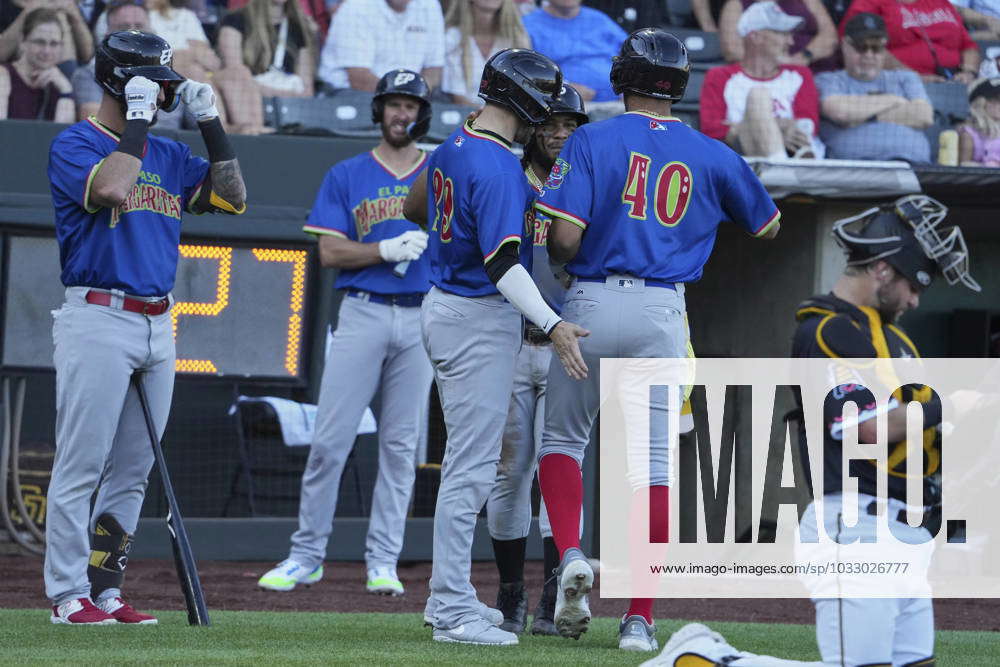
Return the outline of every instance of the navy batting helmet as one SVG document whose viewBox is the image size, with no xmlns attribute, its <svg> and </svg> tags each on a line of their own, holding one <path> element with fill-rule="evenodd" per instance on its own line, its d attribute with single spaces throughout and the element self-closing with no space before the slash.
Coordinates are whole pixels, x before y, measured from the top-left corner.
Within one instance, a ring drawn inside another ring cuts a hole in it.
<svg viewBox="0 0 1000 667">
<path fill-rule="evenodd" d="M 142 76 L 161 84 L 166 98 L 159 108 L 171 112 L 179 102 L 179 97 L 176 93 L 177 86 L 186 79 L 172 69 L 173 50 L 165 40 L 153 34 L 135 30 L 115 32 L 108 34 L 97 48 L 95 55 L 95 80 L 113 97 L 120 100 L 124 98 L 124 88 L 128 80 L 136 76 Z"/>
<path fill-rule="evenodd" d="M 690 64 L 686 48 L 678 38 L 662 30 L 654 28 L 645 28 L 632 32 L 623 43 L 618 56 L 613 57 L 610 76 L 612 87 L 616 94 L 627 92 L 677 102 L 681 100 L 689 78 Z"/>
<path fill-rule="evenodd" d="M 589 117 L 586 112 L 584 102 L 578 91 L 572 85 L 564 84 L 557 99 L 556 98 L 551 106 L 551 114 L 569 114 L 575 117 L 579 126 L 589 122 Z"/>
<path fill-rule="evenodd" d="M 977 292 L 982 289 L 970 274 L 968 265 L 969 255 L 961 230 L 957 227 L 939 227 L 949 210 L 939 202 L 924 195 L 909 195 L 883 206 L 866 210 L 858 215 L 835 222 L 833 228 L 834 238 L 848 254 L 848 266 L 862 266 L 881 259 L 887 262 L 914 285 L 923 288 L 928 287 L 937 273 L 942 274 L 950 286 L 960 283 Z"/>
<path fill-rule="evenodd" d="M 372 119 L 375 124 L 381 124 L 383 117 L 386 97 L 390 95 L 403 95 L 419 100 L 420 108 L 416 120 L 407 128 L 407 132 L 412 139 L 417 140 L 426 135 L 430 128 L 432 113 L 429 99 L 430 91 L 428 84 L 419 73 L 404 69 L 398 69 L 387 72 L 378 82 L 372 102 Z"/>
<path fill-rule="evenodd" d="M 491 57 L 484 68 L 478 96 L 485 100 L 509 108 L 520 120 L 533 125 L 543 123 L 552 112 L 552 106 L 563 87 L 561 70 L 553 61 L 545 56 L 529 49 L 512 48 L 503 50 Z"/>
</svg>

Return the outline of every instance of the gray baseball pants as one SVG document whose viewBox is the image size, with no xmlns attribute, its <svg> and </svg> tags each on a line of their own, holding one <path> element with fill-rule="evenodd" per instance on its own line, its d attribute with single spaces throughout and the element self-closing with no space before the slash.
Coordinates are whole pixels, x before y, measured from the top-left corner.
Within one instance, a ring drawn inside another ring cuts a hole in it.
<svg viewBox="0 0 1000 667">
<path fill-rule="evenodd" d="M 112 307 L 87 304 L 85 297 L 90 288 L 67 287 L 63 306 L 53 313 L 54 364 L 56 372 L 56 449 L 47 503 L 44 575 L 46 594 L 55 605 L 90 595 L 87 567 L 90 554 L 90 538 L 96 518 L 106 513 L 114 517 L 128 534 L 135 532 L 154 456 L 136 391 L 129 385 L 133 371 L 144 370 L 144 385 L 158 438 L 163 436 L 171 404 L 175 370 L 175 352 L 170 311 L 153 317 L 120 309 L 122 292 L 113 292 Z M 92 513 L 90 507 L 91 495 L 100 486 Z"/>
<path fill-rule="evenodd" d="M 496 477 L 502 439 L 512 392 L 515 361 L 521 338 L 521 315 L 501 295 L 467 299 L 432 287 L 422 306 L 422 329 L 424 344 L 433 366 L 444 415 L 448 438 L 434 520 L 433 559 L 429 606 L 435 608 L 439 628 L 452 628 L 479 618 L 476 592 L 470 581 L 471 549 L 477 517 L 487 499 Z"/>
<path fill-rule="evenodd" d="M 339 316 L 322 377 L 314 439 L 302 480 L 298 529 L 292 536 L 289 557 L 311 570 L 323 562 L 336 508 L 342 474 L 355 442 L 358 424 L 380 385 L 382 402 L 378 432 L 379 446 L 379 470 L 374 490 L 365 554 L 367 567 L 395 567 L 403 542 L 406 518 L 415 477 L 415 456 L 433 371 L 418 337 L 420 308 L 374 303 L 346 295 L 340 305 Z"/>
</svg>

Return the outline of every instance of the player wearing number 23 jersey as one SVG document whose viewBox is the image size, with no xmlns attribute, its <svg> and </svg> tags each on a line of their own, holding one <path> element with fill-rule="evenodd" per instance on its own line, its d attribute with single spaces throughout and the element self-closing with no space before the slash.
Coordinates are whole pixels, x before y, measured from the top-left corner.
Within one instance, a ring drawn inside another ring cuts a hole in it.
<svg viewBox="0 0 1000 667">
<path fill-rule="evenodd" d="M 592 332 L 579 343 L 587 367 L 599 367 L 602 358 L 684 358 L 689 344 L 683 283 L 699 279 L 722 220 L 731 220 L 753 235 L 770 237 L 777 233 L 779 214 L 772 200 L 745 162 L 724 144 L 692 130 L 670 115 L 670 105 L 682 98 L 690 67 L 685 47 L 676 37 L 657 29 L 642 29 L 628 36 L 612 66 L 611 81 L 616 93 L 624 93 L 626 114 L 581 127 L 567 140 L 536 202 L 536 209 L 552 217 L 548 239 L 549 256 L 574 276 L 561 315 Z M 556 545 L 562 558 L 554 622 L 561 635 L 578 638 L 591 620 L 585 597 L 594 574 L 580 551 L 579 526 L 582 495 L 581 463 L 600 404 L 601 383 L 596 373 L 577 383 L 557 364 L 549 368 L 545 424 L 539 456 L 539 480 Z M 670 440 L 666 428 L 652 428 L 653 424 L 668 424 L 666 386 L 656 386 L 644 394 L 649 403 L 636 406 L 650 424 L 648 442 L 628 439 L 629 480 L 636 492 L 649 490 L 649 543 L 666 542 L 668 491 L 671 477 Z M 620 649 L 650 651 L 657 649 L 651 599 L 643 597 L 644 585 L 640 583 L 619 628 Z"/>
</svg>

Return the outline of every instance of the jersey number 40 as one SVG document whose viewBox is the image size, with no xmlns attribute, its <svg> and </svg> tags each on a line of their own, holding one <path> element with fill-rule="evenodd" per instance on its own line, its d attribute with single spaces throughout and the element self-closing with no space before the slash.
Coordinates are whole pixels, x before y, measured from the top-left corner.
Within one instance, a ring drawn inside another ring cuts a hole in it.
<svg viewBox="0 0 1000 667">
<path fill-rule="evenodd" d="M 662 225 L 669 227 L 677 225 L 685 215 L 691 196 L 693 178 L 690 168 L 682 162 L 673 161 L 668 163 L 661 168 L 655 182 L 653 197 L 653 207 L 656 219 Z M 648 216 L 648 201 L 647 188 L 652 161 L 650 157 L 636 152 L 631 152 L 629 161 L 628 174 L 621 198 L 622 203 L 629 206 L 628 216 L 635 219 L 646 220 Z"/>
<path fill-rule="evenodd" d="M 435 168 L 432 177 L 432 187 L 435 204 L 435 216 L 430 231 L 438 231 L 438 224 L 440 220 L 440 239 L 442 243 L 450 242 L 452 235 L 451 225 L 454 213 L 454 184 L 451 178 L 445 178 L 440 168 Z"/>
</svg>

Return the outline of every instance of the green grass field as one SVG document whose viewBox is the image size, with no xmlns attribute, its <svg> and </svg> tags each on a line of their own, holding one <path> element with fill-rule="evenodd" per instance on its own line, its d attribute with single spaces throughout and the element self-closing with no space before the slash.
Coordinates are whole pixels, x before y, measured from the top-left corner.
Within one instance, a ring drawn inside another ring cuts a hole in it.
<svg viewBox="0 0 1000 667">
<path fill-rule="evenodd" d="M 489 648 L 442 644 L 431 641 L 429 629 L 422 628 L 419 614 L 342 614 L 330 613 L 212 612 L 212 628 L 190 628 L 182 612 L 161 612 L 159 626 L 135 627 L 71 627 L 50 625 L 46 610 L 0 610 L 0 660 L 6 665 L 63 664 L 87 665 L 148 664 L 172 665 L 239 664 L 344 664 L 529 665 L 636 665 L 648 658 L 617 650 L 616 619 L 596 618 L 589 632 L 578 642 L 557 638 L 523 637 L 520 646 Z M 712 623 L 735 646 L 744 650 L 806 660 L 818 659 L 812 626 Z M 939 665 L 1000 665 L 1000 639 L 996 633 L 939 631 L 937 652 Z M 684 621 L 660 619 L 658 636 L 662 644 Z"/>
</svg>

